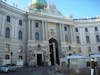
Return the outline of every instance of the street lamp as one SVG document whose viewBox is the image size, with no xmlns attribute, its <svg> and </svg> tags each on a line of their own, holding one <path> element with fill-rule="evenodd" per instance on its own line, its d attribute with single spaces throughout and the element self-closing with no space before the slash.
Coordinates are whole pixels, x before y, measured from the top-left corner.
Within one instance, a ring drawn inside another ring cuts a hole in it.
<svg viewBox="0 0 100 75">
<path fill-rule="evenodd" d="M 68 59 L 68 67 L 70 67 L 70 59 Z M 69 51 L 71 51 L 71 46 L 68 47 Z M 70 53 L 67 55 L 70 56 L 72 54 Z"/>
<path fill-rule="evenodd" d="M 43 53 L 44 59 L 44 67 L 46 64 L 46 53 L 45 49 Z"/>
<path fill-rule="evenodd" d="M 11 63 L 12 65 L 12 60 L 13 52 L 10 53 L 11 57 Z"/>
</svg>

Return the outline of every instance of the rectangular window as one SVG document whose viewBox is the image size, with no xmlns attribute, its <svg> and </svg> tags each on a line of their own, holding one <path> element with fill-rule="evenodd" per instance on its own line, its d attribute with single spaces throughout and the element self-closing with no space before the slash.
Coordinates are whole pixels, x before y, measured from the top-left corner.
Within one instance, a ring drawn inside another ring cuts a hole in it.
<svg viewBox="0 0 100 75">
<path fill-rule="evenodd" d="M 23 52 L 23 46 L 19 46 L 19 48 L 18 52 L 21 53 Z"/>
<path fill-rule="evenodd" d="M 67 27 L 65 25 L 64 30 L 65 31 L 67 31 Z"/>
<path fill-rule="evenodd" d="M 89 43 L 90 43 L 90 39 L 89 36 L 86 36 L 86 42 Z"/>
<path fill-rule="evenodd" d="M 78 32 L 78 28 L 75 28 L 75 32 Z"/>
<path fill-rule="evenodd" d="M 99 35 L 96 35 L 96 42 L 100 42 L 100 38 Z"/>
<path fill-rule="evenodd" d="M 80 39 L 79 36 L 76 36 L 76 42 L 79 43 L 80 43 Z"/>
<path fill-rule="evenodd" d="M 78 49 L 78 53 L 82 53 L 80 46 Z"/>
<path fill-rule="evenodd" d="M 68 42 L 68 37 L 66 33 L 65 36 L 65 41 Z"/>
<path fill-rule="evenodd" d="M 38 28 L 39 27 L 39 23 L 35 23 L 35 27 Z"/>
<path fill-rule="evenodd" d="M 6 44 L 6 51 L 10 51 L 10 44 Z"/>
<path fill-rule="evenodd" d="M 9 55 L 5 55 L 5 59 L 10 59 Z"/>
<path fill-rule="evenodd" d="M 91 51 L 91 47 L 88 47 L 88 51 L 90 54 Z"/>
<path fill-rule="evenodd" d="M 19 25 L 22 25 L 22 20 L 19 20 Z"/>
<path fill-rule="evenodd" d="M 100 53 L 100 46 L 98 46 L 98 50 Z"/>
<path fill-rule="evenodd" d="M 10 16 L 7 16 L 7 22 L 10 22 Z"/>
<path fill-rule="evenodd" d="M 18 58 L 22 60 L 24 58 L 22 56 L 18 56 L 20 57 Z"/>
<path fill-rule="evenodd" d="M 98 31 L 98 28 L 97 27 L 93 28 L 96 30 L 94 31 Z"/>
<path fill-rule="evenodd" d="M 85 28 L 85 32 L 88 32 L 88 28 Z"/>
</svg>

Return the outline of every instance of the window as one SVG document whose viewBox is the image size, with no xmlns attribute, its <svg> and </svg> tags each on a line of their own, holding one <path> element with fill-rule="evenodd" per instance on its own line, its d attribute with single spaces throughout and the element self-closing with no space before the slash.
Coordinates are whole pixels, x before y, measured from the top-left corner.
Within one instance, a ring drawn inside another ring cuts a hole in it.
<svg viewBox="0 0 100 75">
<path fill-rule="evenodd" d="M 90 43 L 90 39 L 89 36 L 86 36 L 86 42 L 89 43 Z"/>
<path fill-rule="evenodd" d="M 18 52 L 21 53 L 23 52 L 23 46 L 19 46 L 19 48 Z"/>
<path fill-rule="evenodd" d="M 6 44 L 6 51 L 10 51 L 10 44 Z"/>
<path fill-rule="evenodd" d="M 66 33 L 65 36 L 65 41 L 68 42 L 68 37 Z"/>
<path fill-rule="evenodd" d="M 100 40 L 99 35 L 96 35 L 96 42 L 100 42 Z"/>
<path fill-rule="evenodd" d="M 76 36 L 76 42 L 79 43 L 80 43 L 80 39 L 79 36 Z"/>
<path fill-rule="evenodd" d="M 19 25 L 22 25 L 22 20 L 19 20 Z"/>
<path fill-rule="evenodd" d="M 91 47 L 88 47 L 88 51 L 90 54 L 91 51 Z"/>
<path fill-rule="evenodd" d="M 39 32 L 36 32 L 35 35 L 35 39 L 38 40 L 39 40 Z"/>
<path fill-rule="evenodd" d="M 78 53 L 82 53 L 80 46 L 78 49 Z"/>
<path fill-rule="evenodd" d="M 18 34 L 18 39 L 21 40 L 22 40 L 22 31 L 19 31 Z"/>
<path fill-rule="evenodd" d="M 98 29 L 99 28 L 95 27 L 95 31 L 98 31 Z"/>
<path fill-rule="evenodd" d="M 39 23 L 35 23 L 35 27 L 38 28 L 39 27 Z"/>
<path fill-rule="evenodd" d="M 98 46 L 98 50 L 100 53 L 100 46 Z"/>
<path fill-rule="evenodd" d="M 10 38 L 10 29 L 7 27 L 5 31 L 5 38 Z"/>
<path fill-rule="evenodd" d="M 67 27 L 65 25 L 64 30 L 65 31 L 67 31 Z"/>
<path fill-rule="evenodd" d="M 75 32 L 78 32 L 78 28 L 75 28 Z"/>
<path fill-rule="evenodd" d="M 10 22 L 10 16 L 7 16 L 7 22 Z"/>
<path fill-rule="evenodd" d="M 88 28 L 85 28 L 85 32 L 88 32 Z"/>
<path fill-rule="evenodd" d="M 22 56 L 18 56 L 20 57 L 18 58 L 22 60 L 24 58 Z"/>
<path fill-rule="evenodd" d="M 10 59 L 9 55 L 5 55 L 5 59 Z"/>
</svg>

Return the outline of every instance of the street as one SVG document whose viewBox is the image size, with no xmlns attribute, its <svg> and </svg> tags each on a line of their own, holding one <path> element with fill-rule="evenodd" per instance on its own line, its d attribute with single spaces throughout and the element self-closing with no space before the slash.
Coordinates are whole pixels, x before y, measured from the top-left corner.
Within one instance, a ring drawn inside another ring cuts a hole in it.
<svg viewBox="0 0 100 75">
<path fill-rule="evenodd" d="M 49 66 L 51 67 L 25 67 L 17 69 L 18 70 L 14 72 L 2 73 L 1 71 L 0 75 L 74 75 L 72 74 L 77 75 L 90 75 L 90 69 L 86 68 L 80 69 L 68 69 L 68 68 L 65 70 L 60 72 L 56 72 L 54 68 L 54 66 Z M 99 67 L 97 68 L 96 69 L 96 75 L 100 75 L 100 67 Z"/>
<path fill-rule="evenodd" d="M 31 67 L 22 67 L 24 68 L 19 68 L 17 71 L 13 72 L 4 73 L 0 73 L 0 75 L 63 75 L 65 74 L 58 73 L 53 70 L 55 68 L 53 67 L 35 67 L 37 68 Z"/>
</svg>

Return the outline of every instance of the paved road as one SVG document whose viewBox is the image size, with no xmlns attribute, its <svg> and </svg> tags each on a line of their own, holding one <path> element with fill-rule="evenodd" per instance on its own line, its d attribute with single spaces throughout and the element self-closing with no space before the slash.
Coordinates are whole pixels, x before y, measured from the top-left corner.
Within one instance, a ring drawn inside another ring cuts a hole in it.
<svg viewBox="0 0 100 75">
<path fill-rule="evenodd" d="M 31 67 L 24 67 L 19 69 L 15 72 L 4 73 L 0 73 L 0 75 L 65 75 L 54 71 L 53 68 L 55 67 L 39 67 L 35 68 Z"/>
</svg>

